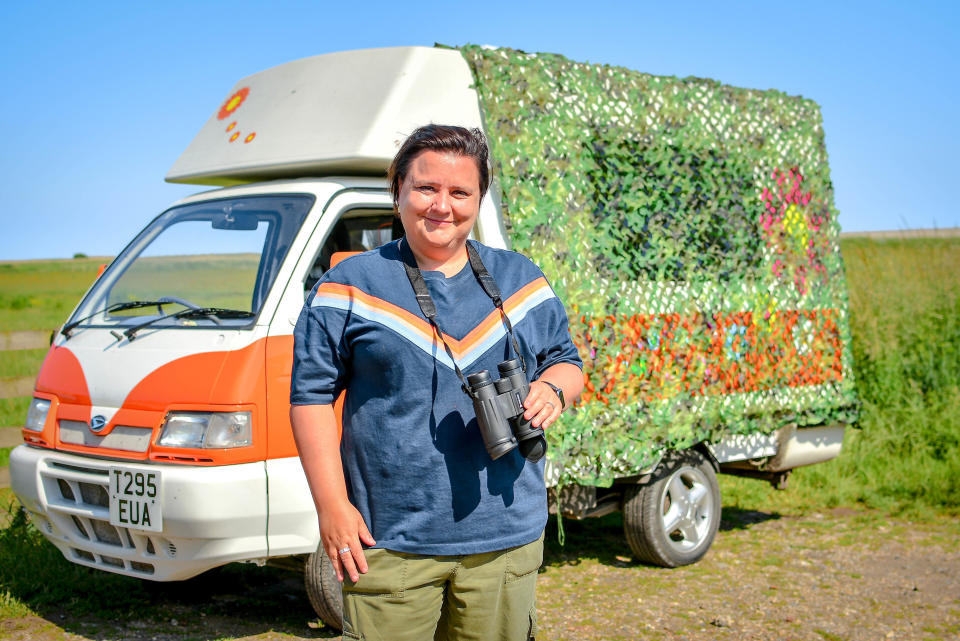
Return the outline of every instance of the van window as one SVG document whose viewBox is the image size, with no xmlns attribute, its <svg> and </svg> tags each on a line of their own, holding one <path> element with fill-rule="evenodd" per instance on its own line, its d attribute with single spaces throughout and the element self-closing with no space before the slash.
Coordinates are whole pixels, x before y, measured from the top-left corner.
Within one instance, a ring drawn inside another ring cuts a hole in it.
<svg viewBox="0 0 960 641">
<path fill-rule="evenodd" d="M 124 250 L 101 277 L 73 316 L 78 319 L 93 315 L 82 324 L 105 326 L 133 326 L 156 317 L 151 327 L 173 327 L 181 328 L 222 326 L 238 327 L 251 325 L 259 313 L 292 241 L 314 202 L 314 197 L 307 195 L 268 196 L 225 199 L 177 207 L 161 214 Z M 188 312 L 193 308 L 212 308 L 220 311 L 207 315 Z M 180 316 L 165 317 L 180 312 Z"/>
<path fill-rule="evenodd" d="M 312 290 L 319 278 L 329 269 L 332 255 L 338 252 L 360 252 L 373 249 L 403 236 L 403 229 L 398 218 L 389 210 L 351 210 L 343 215 L 337 222 L 327 237 L 320 251 L 316 257 L 304 283 L 305 294 Z"/>
</svg>

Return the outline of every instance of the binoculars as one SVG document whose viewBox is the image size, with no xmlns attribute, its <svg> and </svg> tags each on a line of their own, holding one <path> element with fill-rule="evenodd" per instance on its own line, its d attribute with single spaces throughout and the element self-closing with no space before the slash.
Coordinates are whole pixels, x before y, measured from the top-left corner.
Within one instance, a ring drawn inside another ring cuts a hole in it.
<svg viewBox="0 0 960 641">
<path fill-rule="evenodd" d="M 466 376 L 479 426 L 488 454 L 495 460 L 519 446 L 521 454 L 530 462 L 537 462 L 546 454 L 547 446 L 542 428 L 532 426 L 523 416 L 524 410 L 523 403 L 529 391 L 529 386 L 520 360 L 516 358 L 504 361 L 498 365 L 499 380 L 493 381 L 489 371 L 485 370 Z"/>
</svg>

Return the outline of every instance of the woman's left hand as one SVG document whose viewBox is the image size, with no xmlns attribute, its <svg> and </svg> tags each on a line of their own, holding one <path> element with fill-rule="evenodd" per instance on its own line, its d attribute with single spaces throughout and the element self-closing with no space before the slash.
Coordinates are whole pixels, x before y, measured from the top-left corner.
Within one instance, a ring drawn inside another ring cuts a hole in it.
<svg viewBox="0 0 960 641">
<path fill-rule="evenodd" d="M 549 385 L 537 380 L 530 383 L 529 392 L 523 403 L 525 409 L 524 418 L 531 421 L 531 424 L 535 427 L 547 428 L 559 417 L 562 411 L 561 402 L 555 391 Z"/>
</svg>

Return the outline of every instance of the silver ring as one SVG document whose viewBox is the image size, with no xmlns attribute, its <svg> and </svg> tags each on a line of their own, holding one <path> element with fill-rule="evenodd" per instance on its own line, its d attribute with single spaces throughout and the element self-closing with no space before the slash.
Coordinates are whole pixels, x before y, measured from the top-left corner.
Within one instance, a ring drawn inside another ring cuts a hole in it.
<svg viewBox="0 0 960 641">
<path fill-rule="evenodd" d="M 347 554 L 351 552 L 351 548 L 348 546 L 338 550 L 338 555 L 342 555 Z"/>
<path fill-rule="evenodd" d="M 547 401 L 545 404 L 550 406 L 550 407 L 555 409 L 556 406 L 551 402 Z"/>
</svg>

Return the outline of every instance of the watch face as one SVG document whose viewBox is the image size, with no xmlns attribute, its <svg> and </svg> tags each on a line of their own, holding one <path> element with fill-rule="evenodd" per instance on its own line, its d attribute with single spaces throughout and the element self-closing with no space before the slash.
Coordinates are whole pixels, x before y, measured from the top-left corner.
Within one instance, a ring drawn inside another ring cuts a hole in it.
<svg viewBox="0 0 960 641">
<path fill-rule="evenodd" d="M 561 403 L 561 411 L 565 405 L 565 401 L 562 389 L 555 385 L 549 382 L 544 381 L 548 386 L 552 388 L 557 395 Z"/>
</svg>

